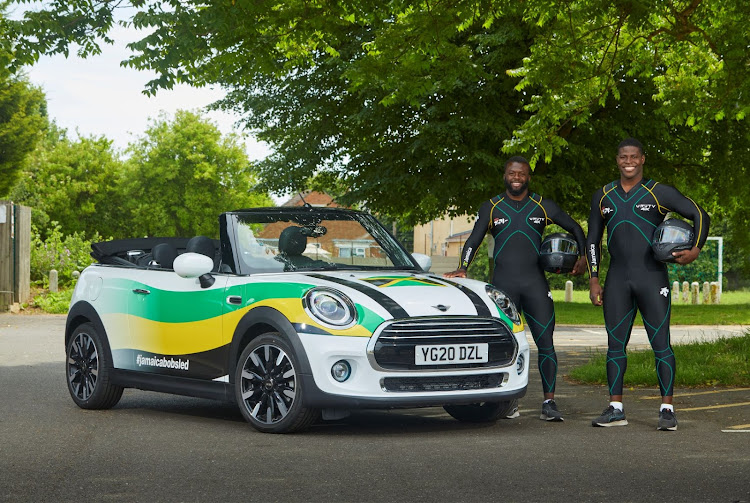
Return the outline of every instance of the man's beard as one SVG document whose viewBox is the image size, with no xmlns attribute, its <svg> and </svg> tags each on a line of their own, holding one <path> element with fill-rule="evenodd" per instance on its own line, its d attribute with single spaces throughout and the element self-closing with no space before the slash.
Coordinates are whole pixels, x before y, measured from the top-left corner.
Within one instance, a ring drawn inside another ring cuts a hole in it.
<svg viewBox="0 0 750 503">
<path fill-rule="evenodd" d="M 515 190 L 513 189 L 511 184 L 508 180 L 504 179 L 506 189 L 509 194 L 513 196 L 519 196 L 521 195 L 527 190 L 528 186 L 528 182 L 524 183 L 519 189 Z"/>
</svg>

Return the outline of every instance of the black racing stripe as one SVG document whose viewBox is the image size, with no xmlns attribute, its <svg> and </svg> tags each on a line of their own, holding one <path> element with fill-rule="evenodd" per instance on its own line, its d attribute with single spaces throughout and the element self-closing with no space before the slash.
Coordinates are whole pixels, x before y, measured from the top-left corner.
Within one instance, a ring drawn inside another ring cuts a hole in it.
<svg viewBox="0 0 750 503">
<path fill-rule="evenodd" d="M 327 281 L 340 284 L 356 290 L 368 296 L 385 308 L 394 319 L 410 318 L 409 314 L 395 301 L 375 288 L 344 279 L 315 274 L 308 274 L 308 276 Z"/>
<path fill-rule="evenodd" d="M 457 288 L 465 294 L 471 301 L 475 307 L 478 316 L 488 317 L 492 317 L 491 311 L 483 301 L 481 297 L 472 290 L 467 287 L 446 279 L 441 277 L 441 280 Z"/>
</svg>

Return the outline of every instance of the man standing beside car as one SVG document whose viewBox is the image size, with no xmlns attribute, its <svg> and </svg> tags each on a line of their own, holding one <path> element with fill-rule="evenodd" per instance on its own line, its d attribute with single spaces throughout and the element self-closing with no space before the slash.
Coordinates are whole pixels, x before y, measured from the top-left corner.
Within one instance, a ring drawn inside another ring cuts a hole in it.
<svg viewBox="0 0 750 503">
<path fill-rule="evenodd" d="M 620 174 L 620 180 L 609 183 L 593 194 L 588 227 L 587 254 L 590 276 L 590 298 L 593 305 L 603 306 L 604 321 L 608 336 L 607 369 L 610 403 L 600 416 L 592 421 L 593 426 L 627 426 L 622 400 L 623 378 L 627 365 L 626 349 L 636 314 L 639 310 L 655 356 L 656 369 L 662 400 L 660 407 L 657 430 L 677 430 L 677 422 L 672 403 L 675 372 L 675 359 L 670 342 L 670 320 L 671 298 L 666 264 L 657 261 L 652 252 L 655 231 L 668 212 L 673 211 L 693 221 L 695 242 L 691 248 L 672 253 L 675 263 L 688 264 L 696 259 L 708 236 L 709 220 L 707 213 L 694 202 L 672 187 L 643 179 L 643 167 L 645 160 L 643 145 L 635 138 L 627 138 L 618 145 L 616 161 Z M 601 242 L 605 225 L 607 229 L 607 243 L 611 259 L 604 289 L 599 283 Z"/>
<path fill-rule="evenodd" d="M 492 284 L 505 292 L 523 315 L 530 329 L 538 350 L 538 363 L 545 398 L 540 418 L 549 421 L 563 421 L 563 415 L 558 409 L 554 398 L 557 370 L 557 357 L 554 349 L 553 334 L 555 323 L 554 307 L 551 292 L 539 260 L 543 232 L 546 225 L 553 223 L 572 233 L 575 239 L 580 257 L 576 260 L 571 273 L 577 276 L 585 271 L 585 260 L 582 256 L 585 243 L 584 233 L 579 225 L 554 202 L 528 191 L 531 174 L 530 164 L 524 157 L 514 156 L 506 162 L 504 172 L 505 193 L 493 197 L 481 205 L 475 225 L 463 249 L 461 263 L 457 270 L 445 274 L 445 277 L 466 277 L 466 271 L 473 260 L 485 235 L 489 230 L 494 240 L 494 269 Z"/>
</svg>

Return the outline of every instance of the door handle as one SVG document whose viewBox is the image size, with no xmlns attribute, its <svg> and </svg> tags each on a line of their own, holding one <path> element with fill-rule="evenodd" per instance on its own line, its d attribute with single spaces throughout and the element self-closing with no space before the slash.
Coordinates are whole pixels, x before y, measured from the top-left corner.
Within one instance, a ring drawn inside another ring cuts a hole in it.
<svg viewBox="0 0 750 503">
<path fill-rule="evenodd" d="M 242 298 L 241 296 L 231 295 L 226 298 L 226 302 L 229 304 L 237 305 L 241 305 L 242 303 Z"/>
<path fill-rule="evenodd" d="M 137 288 L 135 289 L 133 289 L 133 293 L 144 295 L 147 295 L 151 293 L 149 290 Z"/>
</svg>

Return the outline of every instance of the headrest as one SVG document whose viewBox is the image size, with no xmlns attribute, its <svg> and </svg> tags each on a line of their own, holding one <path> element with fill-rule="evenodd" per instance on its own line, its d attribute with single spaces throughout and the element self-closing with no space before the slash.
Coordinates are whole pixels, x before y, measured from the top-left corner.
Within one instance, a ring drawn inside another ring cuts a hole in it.
<svg viewBox="0 0 750 503">
<path fill-rule="evenodd" d="M 186 246 L 186 252 L 198 253 L 210 257 L 213 261 L 216 256 L 216 248 L 213 241 L 209 238 L 204 236 L 195 236 L 189 240 Z"/>
<path fill-rule="evenodd" d="M 173 269 L 173 265 L 174 261 L 177 256 L 177 251 L 175 247 L 167 243 L 157 243 L 152 250 L 152 258 L 160 267 L 168 269 Z"/>
<path fill-rule="evenodd" d="M 300 227 L 293 226 L 285 229 L 282 232 L 279 238 L 279 251 L 289 256 L 295 256 L 302 255 L 307 245 L 307 237 L 302 234 Z"/>
</svg>

